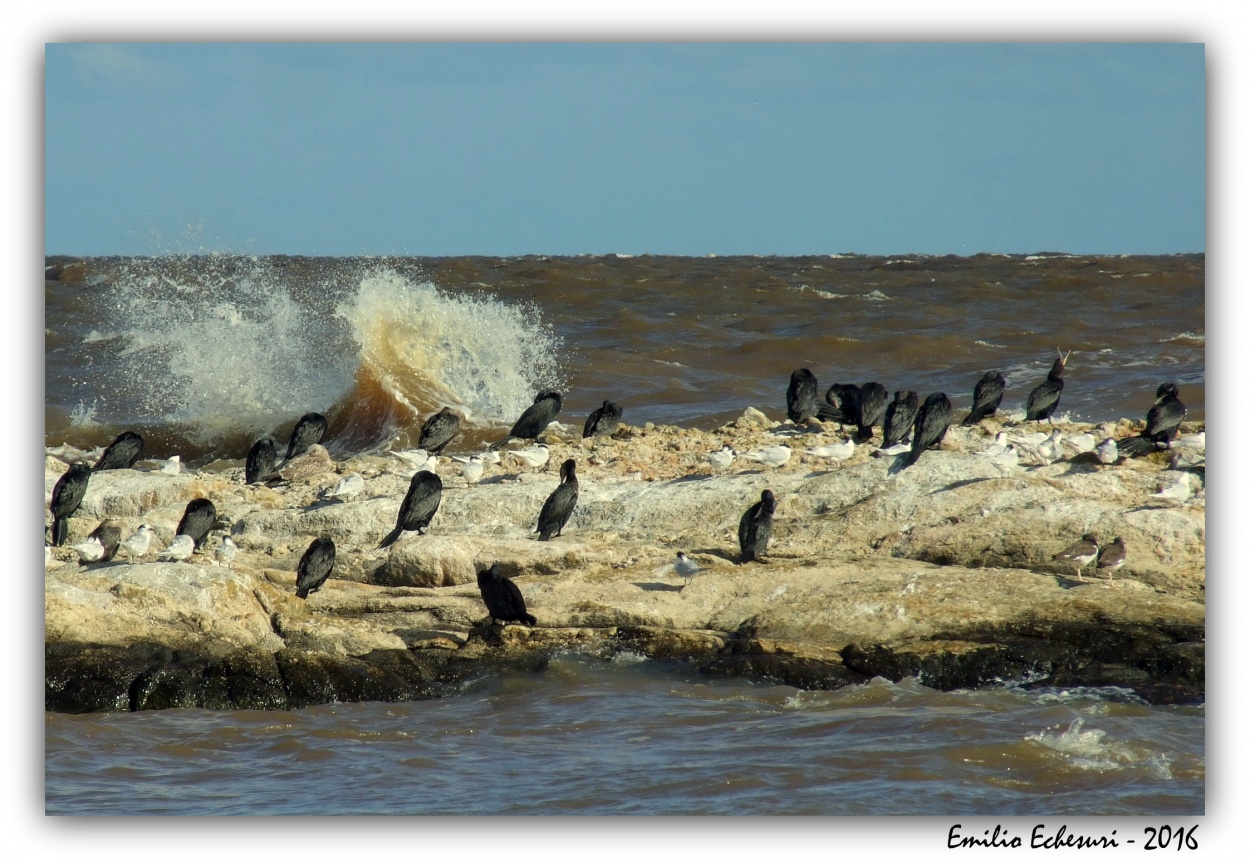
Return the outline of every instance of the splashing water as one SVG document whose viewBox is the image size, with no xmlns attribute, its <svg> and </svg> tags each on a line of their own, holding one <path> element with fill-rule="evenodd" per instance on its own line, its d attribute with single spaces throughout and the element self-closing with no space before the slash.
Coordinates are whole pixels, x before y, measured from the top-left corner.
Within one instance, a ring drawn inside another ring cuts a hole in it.
<svg viewBox="0 0 1250 863">
<path fill-rule="evenodd" d="M 488 295 L 448 295 L 429 282 L 413 283 L 395 271 L 382 271 L 363 277 L 356 295 L 340 304 L 336 313 L 348 322 L 360 349 L 361 366 L 373 373 L 388 393 L 415 414 L 450 404 L 463 410 L 469 423 L 477 425 L 513 421 L 532 401 L 536 391 L 560 383 L 556 357 L 560 342 L 532 308 L 505 304 Z"/>
</svg>

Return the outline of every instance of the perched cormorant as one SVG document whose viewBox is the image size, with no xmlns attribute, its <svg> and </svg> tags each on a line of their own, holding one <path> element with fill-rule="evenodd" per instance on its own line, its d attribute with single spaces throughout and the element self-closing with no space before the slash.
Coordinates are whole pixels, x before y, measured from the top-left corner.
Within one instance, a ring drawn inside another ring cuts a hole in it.
<svg viewBox="0 0 1250 863">
<path fill-rule="evenodd" d="M 1025 421 L 1049 420 L 1053 424 L 1052 415 L 1057 407 L 1064 384 L 1062 377 L 1066 363 L 1066 359 L 1061 352 L 1049 371 L 1047 379 L 1032 390 L 1028 396 Z"/>
<path fill-rule="evenodd" d="M 1001 402 L 1005 387 L 1005 379 L 998 370 L 985 373 L 977 383 L 974 389 L 972 410 L 962 423 L 963 426 L 971 426 L 976 424 L 986 417 L 994 415 Z"/>
<path fill-rule="evenodd" d="M 438 455 L 459 431 L 460 421 L 460 416 L 447 407 L 443 407 L 439 412 L 430 416 L 423 424 L 418 444 L 419 448 L 424 449 L 431 454 Z"/>
<path fill-rule="evenodd" d="M 245 484 L 252 484 L 263 481 L 275 474 L 278 458 L 277 444 L 272 436 L 266 435 L 255 442 L 249 451 L 245 467 Z"/>
<path fill-rule="evenodd" d="M 825 397 L 826 405 L 819 406 L 818 415 L 819 419 L 837 421 L 840 425 L 857 424 L 860 414 L 860 388 L 852 384 L 844 384 L 834 383 L 827 391 Z"/>
<path fill-rule="evenodd" d="M 924 450 L 940 443 L 945 435 L 949 425 L 952 405 L 945 393 L 937 392 L 929 395 L 921 406 L 916 417 L 911 449 L 906 458 L 903 469 L 912 465 L 916 462 Z"/>
<path fill-rule="evenodd" d="M 413 475 L 409 489 L 400 507 L 395 528 L 377 545 L 378 550 L 394 543 L 405 530 L 423 533 L 436 513 L 440 503 L 443 485 L 438 475 L 430 471 L 422 470 Z"/>
<path fill-rule="evenodd" d="M 92 470 L 85 463 L 76 462 L 57 481 L 53 489 L 50 504 L 50 511 L 53 517 L 51 537 L 53 546 L 63 545 L 67 536 L 68 528 L 68 519 L 79 507 L 86 491 Z"/>
<path fill-rule="evenodd" d="M 142 453 L 144 442 L 140 435 L 132 431 L 125 431 L 116 437 L 104 452 L 92 470 L 97 471 L 116 469 L 127 469 L 132 467 Z"/>
<path fill-rule="evenodd" d="M 496 561 L 489 569 L 477 572 L 477 581 L 482 598 L 493 621 L 506 625 L 509 622 L 522 622 L 530 626 L 538 624 L 536 618 L 527 612 L 524 599 L 518 587 L 509 579 L 503 576 Z"/>
<path fill-rule="evenodd" d="M 612 436 L 619 428 L 623 410 L 621 406 L 605 399 L 600 407 L 593 411 L 589 416 L 583 428 L 583 438 L 588 438 L 594 436 Z"/>
<path fill-rule="evenodd" d="M 757 559 L 766 552 L 772 529 L 772 519 L 776 506 L 775 496 L 772 491 L 767 489 L 762 492 L 760 501 L 752 505 L 743 515 L 739 524 L 738 532 L 741 554 L 739 563 L 746 563 Z"/>
<path fill-rule="evenodd" d="M 326 433 L 328 426 L 328 421 L 323 414 L 312 412 L 301 417 L 294 428 L 290 437 L 286 457 L 288 461 L 294 457 L 306 452 L 310 445 L 321 443 Z"/>
<path fill-rule="evenodd" d="M 546 428 L 560 411 L 562 404 L 562 396 L 558 391 L 546 390 L 539 393 L 532 404 L 526 409 L 514 424 L 508 434 L 489 448 L 493 451 L 511 439 L 536 439 Z"/>
<path fill-rule="evenodd" d="M 554 535 L 560 535 L 563 527 L 568 521 L 577 502 L 579 491 L 579 483 L 575 472 L 576 466 L 575 460 L 569 458 L 561 465 L 560 472 L 561 482 L 545 501 L 540 513 L 537 526 L 540 541 L 547 541 Z"/>
<path fill-rule="evenodd" d="M 216 520 L 216 510 L 214 504 L 206 498 L 197 498 L 188 503 L 176 530 L 176 535 L 186 535 L 191 537 L 196 549 L 200 548 Z"/>
<path fill-rule="evenodd" d="M 918 409 L 919 402 L 917 393 L 913 391 L 895 391 L 893 400 L 886 409 L 884 425 L 884 437 L 882 448 L 886 449 L 905 440 L 911 432 Z"/>
<path fill-rule="evenodd" d="M 819 402 L 817 378 L 808 368 L 801 368 L 792 372 L 786 395 L 787 416 L 794 423 L 806 423 L 818 416 L 820 406 Z"/>
<path fill-rule="evenodd" d="M 884 414 L 887 407 L 888 393 L 884 386 L 876 382 L 868 382 L 859 387 L 859 412 L 856 422 L 858 430 L 855 442 L 864 443 L 870 440 L 873 435 L 873 427 L 882 424 Z"/>
<path fill-rule="evenodd" d="M 1146 416 L 1146 427 L 1141 434 L 1126 438 L 1118 442 L 1120 456 L 1133 457 L 1140 457 L 1161 448 L 1169 447 L 1179 430 L 1179 426 L 1187 411 L 1180 399 L 1175 383 L 1166 382 L 1157 387 L 1156 400 Z"/>
<path fill-rule="evenodd" d="M 1083 567 L 1096 559 L 1099 551 L 1097 540 L 1094 534 L 1088 533 L 1083 535 L 1082 539 L 1072 544 L 1056 555 L 1054 559 L 1074 566 L 1078 580 L 1084 581 L 1081 571 Z"/>
<path fill-rule="evenodd" d="M 310 593 L 318 590 L 330 576 L 335 562 L 336 548 L 333 540 L 325 537 L 314 539 L 299 561 L 296 588 L 296 597 L 306 600 Z"/>
</svg>

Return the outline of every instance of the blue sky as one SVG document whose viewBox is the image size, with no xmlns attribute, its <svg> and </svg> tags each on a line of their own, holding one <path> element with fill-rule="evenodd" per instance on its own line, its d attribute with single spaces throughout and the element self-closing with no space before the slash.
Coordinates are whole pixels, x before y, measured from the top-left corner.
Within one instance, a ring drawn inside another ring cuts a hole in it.
<svg viewBox="0 0 1250 863">
<path fill-rule="evenodd" d="M 46 252 L 50 254 L 146 254 L 211 251 L 306 254 L 490 255 L 607 253 L 730 254 L 1034 252 L 1115 253 L 1195 252 L 1205 250 L 1205 56 L 1202 44 L 84 44 L 48 44 L 45 56 Z"/>
</svg>

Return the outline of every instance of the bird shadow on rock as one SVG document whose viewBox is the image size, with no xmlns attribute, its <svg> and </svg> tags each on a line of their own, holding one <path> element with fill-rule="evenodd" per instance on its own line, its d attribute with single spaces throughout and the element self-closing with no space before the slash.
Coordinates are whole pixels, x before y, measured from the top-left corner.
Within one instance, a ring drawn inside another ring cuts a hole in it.
<svg viewBox="0 0 1250 863">
<path fill-rule="evenodd" d="M 974 484 L 990 481 L 998 477 L 981 477 L 956 481 L 947 485 L 929 492 L 930 496 L 944 492 L 951 491 Z"/>
<path fill-rule="evenodd" d="M 633 582 L 634 586 L 642 590 L 652 592 L 681 592 L 683 585 L 674 585 L 666 583 L 656 582 Z"/>
</svg>

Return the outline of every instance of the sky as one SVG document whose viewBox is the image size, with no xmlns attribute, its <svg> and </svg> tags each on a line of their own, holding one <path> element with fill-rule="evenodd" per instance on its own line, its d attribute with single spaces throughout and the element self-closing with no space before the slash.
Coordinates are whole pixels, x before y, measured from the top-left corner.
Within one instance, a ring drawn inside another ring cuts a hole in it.
<svg viewBox="0 0 1250 863">
<path fill-rule="evenodd" d="M 79 255 L 220 252 L 338 255 L 705 254 L 1175 253 L 1205 251 L 1205 46 L 1181 43 L 510 43 L 342 44 L 51 42 L 44 53 L 45 253 Z"/>
</svg>

